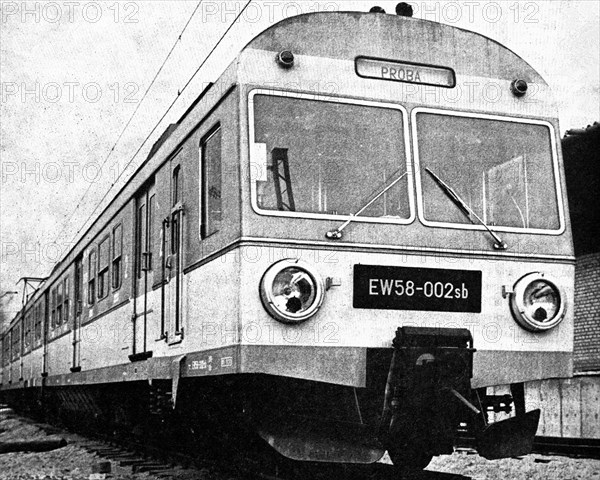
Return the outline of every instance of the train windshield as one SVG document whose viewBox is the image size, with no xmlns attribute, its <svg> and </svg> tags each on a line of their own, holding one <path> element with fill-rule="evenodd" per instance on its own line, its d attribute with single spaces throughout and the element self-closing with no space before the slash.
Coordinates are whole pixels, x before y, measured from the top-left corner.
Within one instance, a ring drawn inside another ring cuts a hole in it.
<svg viewBox="0 0 600 480">
<path fill-rule="evenodd" d="M 409 201 L 403 115 L 399 109 L 337 101 L 324 101 L 303 97 L 255 94 L 253 98 L 254 124 L 254 152 L 251 167 L 260 171 L 256 177 L 256 203 L 259 209 L 284 212 L 288 215 L 310 217 L 354 215 L 371 202 L 359 215 L 358 220 L 403 222 L 410 218 L 411 210 Z"/>
<path fill-rule="evenodd" d="M 419 112 L 416 116 L 417 141 L 421 188 L 422 211 L 425 221 L 447 224 L 468 224 L 477 222 L 457 206 L 431 175 L 427 175 L 426 168 L 434 173 L 460 197 L 476 215 L 491 227 L 514 229 L 558 230 L 560 226 L 559 212 L 550 129 L 547 125 L 520 123 L 484 118 L 474 118 L 444 114 Z"/>
</svg>

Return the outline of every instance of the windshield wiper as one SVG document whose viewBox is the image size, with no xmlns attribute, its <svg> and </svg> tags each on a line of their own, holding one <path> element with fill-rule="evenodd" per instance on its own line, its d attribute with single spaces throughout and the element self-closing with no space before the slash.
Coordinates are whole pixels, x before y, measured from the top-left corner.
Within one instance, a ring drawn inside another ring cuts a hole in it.
<svg viewBox="0 0 600 480">
<path fill-rule="evenodd" d="M 326 238 L 331 239 L 338 239 L 342 238 L 343 234 L 342 232 L 345 227 L 353 221 L 359 215 L 370 206 L 385 193 L 389 190 L 403 178 L 408 174 L 405 172 L 397 178 L 391 183 L 381 191 L 374 196 L 371 200 L 357 211 L 351 218 L 346 221 L 339 227 L 330 231 L 326 232 Z"/>
<path fill-rule="evenodd" d="M 494 248 L 498 250 L 506 250 L 508 247 L 506 243 L 469 207 L 451 187 L 444 182 L 432 171 L 429 168 L 425 167 L 425 169 L 439 186 L 442 190 L 453 202 L 466 217 L 473 223 L 475 223 L 472 218 L 473 217 L 484 227 L 495 240 Z"/>
</svg>

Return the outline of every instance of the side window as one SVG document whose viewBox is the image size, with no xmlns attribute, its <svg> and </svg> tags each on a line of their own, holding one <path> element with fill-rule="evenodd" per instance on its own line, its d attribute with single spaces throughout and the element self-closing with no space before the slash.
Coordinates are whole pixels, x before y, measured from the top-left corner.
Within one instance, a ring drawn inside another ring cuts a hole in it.
<svg viewBox="0 0 600 480">
<path fill-rule="evenodd" d="M 96 253 L 95 249 L 90 251 L 88 258 L 88 305 L 90 306 L 94 304 L 95 300 L 95 290 L 96 268 Z"/>
<path fill-rule="evenodd" d="M 4 365 L 8 365 L 10 361 L 10 332 L 8 332 L 4 335 L 3 340 L 3 363 Z"/>
<path fill-rule="evenodd" d="M 138 208 L 136 222 L 136 272 L 137 278 L 141 278 L 143 271 L 143 260 L 144 262 L 143 254 L 145 250 L 146 228 L 146 203 L 142 203 Z"/>
<path fill-rule="evenodd" d="M 120 288 L 122 280 L 122 245 L 123 241 L 122 234 L 122 226 L 123 225 L 119 224 L 113 228 L 112 243 L 112 250 L 113 254 L 112 265 L 112 287 L 115 291 Z"/>
<path fill-rule="evenodd" d="M 19 358 L 22 354 L 22 347 L 23 341 L 22 343 L 23 324 L 24 320 L 22 317 L 21 319 L 18 323 L 16 329 L 16 358 Z"/>
<path fill-rule="evenodd" d="M 70 299 L 69 297 L 70 293 L 69 277 L 65 277 L 63 284 L 63 295 L 62 314 L 63 316 L 62 323 L 68 323 L 69 319 L 69 315 Z"/>
<path fill-rule="evenodd" d="M 148 258 L 146 264 L 148 271 L 153 270 L 153 244 L 154 236 L 153 238 L 154 228 L 155 202 L 155 195 L 151 195 L 148 200 L 148 223 L 147 227 L 148 231 L 147 246 Z"/>
<path fill-rule="evenodd" d="M 35 308 L 34 312 L 35 318 L 35 325 L 34 329 L 35 335 L 35 341 L 36 343 L 40 341 L 42 337 L 42 321 L 41 308 L 41 304 L 38 304 Z"/>
<path fill-rule="evenodd" d="M 51 301 L 50 299 L 51 307 L 51 327 L 53 330 L 56 326 L 56 315 L 57 295 L 57 291 L 54 287 L 51 291 Z"/>
<path fill-rule="evenodd" d="M 20 354 L 20 323 L 18 323 L 12 330 L 12 359 L 13 361 L 19 358 Z"/>
<path fill-rule="evenodd" d="M 201 141 L 201 169 L 202 186 L 201 190 L 202 208 L 202 225 L 201 232 L 202 238 L 208 237 L 220 229 L 222 218 L 222 198 L 221 165 L 221 129 L 220 125 Z"/>
<path fill-rule="evenodd" d="M 32 312 L 30 311 L 26 316 L 24 322 L 24 351 L 26 352 L 30 350 L 31 344 L 31 328 Z"/>
<path fill-rule="evenodd" d="M 56 325 L 57 327 L 63 324 L 63 313 L 62 309 L 63 297 L 63 288 L 62 282 L 59 282 L 58 287 L 57 285 L 56 306 Z"/>
<path fill-rule="evenodd" d="M 99 243 L 98 252 L 98 284 L 97 288 L 98 292 L 98 298 L 101 299 L 105 298 L 108 294 L 109 288 L 108 280 L 109 276 L 109 237 L 107 237 Z"/>
<path fill-rule="evenodd" d="M 12 356 L 12 352 L 11 335 L 12 335 L 11 331 L 8 331 L 5 337 L 6 347 L 6 363 L 9 364 L 11 360 Z"/>
<path fill-rule="evenodd" d="M 174 168 L 172 176 L 172 206 L 175 207 L 181 200 L 181 186 L 182 182 L 181 177 L 181 169 L 179 165 Z M 179 217 L 176 215 L 172 216 L 171 233 L 171 254 L 175 254 L 179 252 L 180 242 L 180 238 Z"/>
<path fill-rule="evenodd" d="M 172 206 L 175 206 L 180 201 L 181 187 L 181 183 L 180 166 L 178 166 L 173 170 L 172 187 Z"/>
</svg>

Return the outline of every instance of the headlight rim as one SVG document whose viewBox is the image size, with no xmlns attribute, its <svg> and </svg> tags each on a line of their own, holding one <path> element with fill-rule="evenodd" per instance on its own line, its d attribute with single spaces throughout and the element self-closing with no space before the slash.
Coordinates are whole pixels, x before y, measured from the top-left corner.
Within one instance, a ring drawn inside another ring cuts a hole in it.
<svg viewBox="0 0 600 480">
<path fill-rule="evenodd" d="M 525 275 L 515 282 L 512 295 L 510 297 L 510 305 L 513 316 L 519 325 L 528 331 L 536 333 L 546 332 L 555 328 L 561 323 L 565 316 L 567 308 L 567 298 L 564 289 L 558 281 L 553 277 L 541 272 L 532 272 Z M 527 308 L 525 304 L 525 293 L 527 289 L 532 283 L 538 281 L 542 281 L 554 288 L 558 295 L 560 303 L 557 311 L 550 321 L 538 321 L 531 317 L 527 312 Z"/>
<path fill-rule="evenodd" d="M 300 324 L 306 321 L 315 315 L 319 310 L 323 303 L 325 295 L 325 284 L 323 278 L 316 269 L 310 264 L 298 258 L 287 258 L 278 261 L 269 266 L 263 275 L 259 283 L 259 293 L 263 306 L 269 315 L 278 321 L 289 325 Z M 282 312 L 276 305 L 272 293 L 272 286 L 276 276 L 287 268 L 297 268 L 305 271 L 314 283 L 315 289 L 315 298 L 311 306 L 300 314 L 294 314 L 287 312 Z"/>
</svg>

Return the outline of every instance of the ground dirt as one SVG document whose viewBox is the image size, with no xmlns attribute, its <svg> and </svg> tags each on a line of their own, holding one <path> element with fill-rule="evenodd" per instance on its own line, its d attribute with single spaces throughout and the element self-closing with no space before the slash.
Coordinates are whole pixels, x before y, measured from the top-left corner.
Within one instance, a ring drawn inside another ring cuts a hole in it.
<svg viewBox="0 0 600 480">
<path fill-rule="evenodd" d="M 38 439 L 63 438 L 68 442 L 67 446 L 52 451 L 36 453 L 26 452 L 15 452 L 0 454 L 0 480 L 90 480 L 94 468 L 98 463 L 106 460 L 82 447 L 88 440 L 80 436 L 66 432 L 48 434 L 36 425 L 18 417 L 8 411 L 0 412 L 0 442 L 11 442 Z M 477 455 L 457 452 L 453 454 L 434 458 L 426 470 L 458 474 L 470 477 L 474 480 L 600 480 L 600 460 L 578 459 L 557 456 L 529 455 L 520 459 L 508 459 L 489 461 Z M 133 474 L 130 467 L 121 467 L 114 460 L 111 464 L 111 474 L 106 476 L 107 480 L 157 480 L 156 476 L 145 473 L 137 473 Z M 241 480 L 227 475 L 217 473 L 207 470 L 180 470 L 174 478 L 180 480 Z"/>
</svg>

